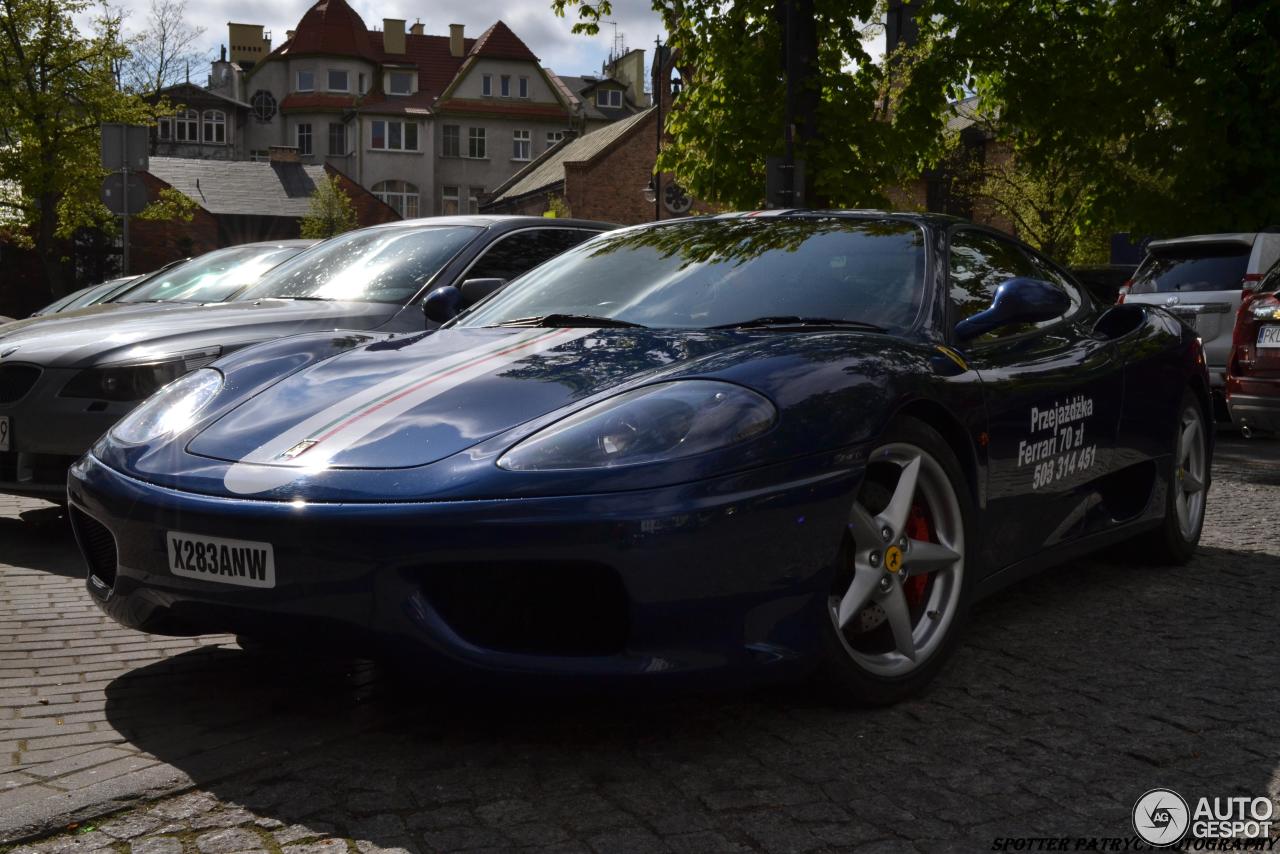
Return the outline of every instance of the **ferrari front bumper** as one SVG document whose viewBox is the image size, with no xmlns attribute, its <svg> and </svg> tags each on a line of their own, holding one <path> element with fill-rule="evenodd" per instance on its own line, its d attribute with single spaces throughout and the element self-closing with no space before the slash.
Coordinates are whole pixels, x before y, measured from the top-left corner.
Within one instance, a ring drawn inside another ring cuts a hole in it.
<svg viewBox="0 0 1280 854">
<path fill-rule="evenodd" d="M 367 504 L 265 502 L 200 495 L 158 487 L 121 474 L 88 454 L 70 469 L 68 495 L 77 538 L 90 566 L 89 593 L 106 613 L 126 626 L 162 634 L 229 632 L 399 656 L 429 666 L 475 671 L 582 677 L 702 674 L 712 671 L 775 671 L 802 667 L 816 651 L 832 574 L 862 467 L 817 459 L 681 485 L 632 492 L 519 499 Z M 170 531 L 272 544 L 276 586 L 260 589 L 180 576 L 170 570 L 166 538 Z"/>
</svg>

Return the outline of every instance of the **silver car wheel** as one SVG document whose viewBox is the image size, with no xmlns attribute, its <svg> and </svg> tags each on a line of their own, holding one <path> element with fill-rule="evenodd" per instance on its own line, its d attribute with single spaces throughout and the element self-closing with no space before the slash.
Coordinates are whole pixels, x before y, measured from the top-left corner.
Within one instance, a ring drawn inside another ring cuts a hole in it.
<svg viewBox="0 0 1280 854">
<path fill-rule="evenodd" d="M 1179 424 L 1179 433 L 1175 461 L 1175 503 L 1180 534 L 1189 543 L 1199 534 L 1204 519 L 1207 452 L 1203 420 L 1198 407 L 1192 404 L 1183 411 Z"/>
<path fill-rule="evenodd" d="M 852 539 L 852 577 L 846 588 L 834 590 L 829 598 L 829 613 L 846 652 L 863 670 L 881 677 L 904 676 L 922 665 L 942 644 L 960 607 L 965 558 L 964 521 L 953 485 L 938 461 L 924 450 L 912 444 L 894 443 L 875 450 L 870 465 L 886 463 L 898 469 L 897 480 L 883 509 L 873 512 L 859 496 L 851 508 L 848 529 Z"/>
</svg>

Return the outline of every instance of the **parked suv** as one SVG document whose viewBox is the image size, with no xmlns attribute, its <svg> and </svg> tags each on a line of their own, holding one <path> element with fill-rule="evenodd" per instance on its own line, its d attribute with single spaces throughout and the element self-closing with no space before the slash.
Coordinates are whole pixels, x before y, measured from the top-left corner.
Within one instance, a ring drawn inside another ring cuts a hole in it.
<svg viewBox="0 0 1280 854">
<path fill-rule="evenodd" d="M 1221 396 L 1225 388 L 1227 365 L 1232 352 L 1232 339 L 1236 316 L 1246 290 L 1257 286 L 1265 272 L 1280 258 L 1280 233 L 1236 233 L 1191 236 L 1154 241 L 1147 246 L 1147 255 L 1129 283 L 1121 289 L 1118 302 L 1151 304 L 1163 306 L 1196 329 L 1203 343 L 1212 385 L 1216 394 Z"/>
<path fill-rule="evenodd" d="M 1232 421 L 1241 427 L 1246 437 L 1256 431 L 1280 431 L 1280 263 L 1276 263 L 1255 288 L 1247 291 L 1235 322 L 1231 357 L 1229 361 L 1226 384 L 1226 397 Z"/>
</svg>

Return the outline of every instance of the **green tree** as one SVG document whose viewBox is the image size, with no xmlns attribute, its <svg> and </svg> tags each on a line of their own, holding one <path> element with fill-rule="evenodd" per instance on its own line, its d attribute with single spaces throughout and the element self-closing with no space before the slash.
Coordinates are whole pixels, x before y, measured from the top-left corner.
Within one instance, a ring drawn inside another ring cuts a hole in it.
<svg viewBox="0 0 1280 854">
<path fill-rule="evenodd" d="M 1255 229 L 1280 222 L 1280 3 L 1270 0 L 1079 0 L 1029 3 L 1024 0 L 919 0 L 923 63 L 947 82 L 954 97 L 975 90 L 988 112 L 998 113 L 1019 158 L 1031 170 L 1065 169 L 1070 174 L 1089 176 L 1094 189 L 1077 218 L 1082 230 L 1106 221 L 1143 234 Z"/>
<path fill-rule="evenodd" d="M 301 237 L 311 239 L 325 239 L 356 228 L 358 224 L 356 210 L 353 202 L 343 189 L 337 177 L 331 175 L 322 180 L 311 197 L 308 214 L 301 221 Z"/>
<path fill-rule="evenodd" d="M 153 222 L 191 222 L 200 205 L 182 192 L 171 187 L 160 189 L 156 199 L 151 202 L 135 217 L 139 220 Z"/>
<path fill-rule="evenodd" d="M 796 118 L 796 158 L 805 161 L 810 205 L 862 206 L 886 204 L 885 189 L 916 173 L 941 153 L 941 112 L 944 79 L 936 62 L 909 69 L 915 85 L 889 87 L 883 66 L 872 61 L 865 44 L 865 22 L 877 20 L 882 8 L 876 0 L 794 0 L 797 13 L 792 23 L 812 39 L 813 55 L 802 57 L 798 97 L 802 106 Z M 672 172 L 690 193 L 707 201 L 740 208 L 758 206 L 764 198 L 766 156 L 782 154 L 786 80 L 783 71 L 783 4 L 772 0 L 653 0 L 653 9 L 661 14 L 686 84 L 664 124 L 671 143 L 664 148 L 658 167 Z M 577 8 L 576 32 L 597 33 L 600 20 L 612 12 L 609 1 L 552 0 L 552 7 L 559 16 Z"/>
<path fill-rule="evenodd" d="M 120 35 L 119 19 L 104 15 L 95 21 L 93 31 L 85 35 L 76 28 L 73 17 L 90 9 L 89 0 L 0 0 L 0 127 L 0 175 L 9 186 L 0 195 L 0 219 L 9 224 L 7 238 L 35 249 L 43 266 L 45 296 L 60 296 L 71 282 L 64 242 L 81 226 L 113 230 L 115 222 L 98 197 L 104 173 L 99 162 L 100 122 L 150 123 L 154 108 L 118 89 L 113 71 L 128 53 Z"/>
</svg>

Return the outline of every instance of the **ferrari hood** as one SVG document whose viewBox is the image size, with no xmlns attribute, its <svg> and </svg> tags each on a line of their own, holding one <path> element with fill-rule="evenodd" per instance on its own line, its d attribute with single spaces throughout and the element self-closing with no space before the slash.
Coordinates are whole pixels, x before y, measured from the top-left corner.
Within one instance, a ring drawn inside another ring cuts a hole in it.
<svg viewBox="0 0 1280 854">
<path fill-rule="evenodd" d="M 363 302 L 261 300 L 201 306 L 167 304 L 100 306 L 28 319 L 0 327 L 0 353 L 13 352 L 7 359 L 51 367 L 81 367 L 116 362 L 162 358 L 191 350 L 219 346 L 229 349 L 291 334 L 337 328 L 366 330 L 384 323 L 400 306 Z"/>
<path fill-rule="evenodd" d="M 345 352 L 292 374 L 219 418 L 194 438 L 187 449 L 193 454 L 239 464 L 246 492 L 260 492 L 273 486 L 260 480 L 293 480 L 300 468 L 313 471 L 335 468 L 385 469 L 421 466 L 448 457 L 488 438 L 584 398 L 733 346 L 737 336 L 718 333 L 687 333 L 635 330 L 564 328 L 446 329 L 431 335 L 387 339 Z M 234 490 L 238 474 L 233 470 L 226 479 Z"/>
</svg>

